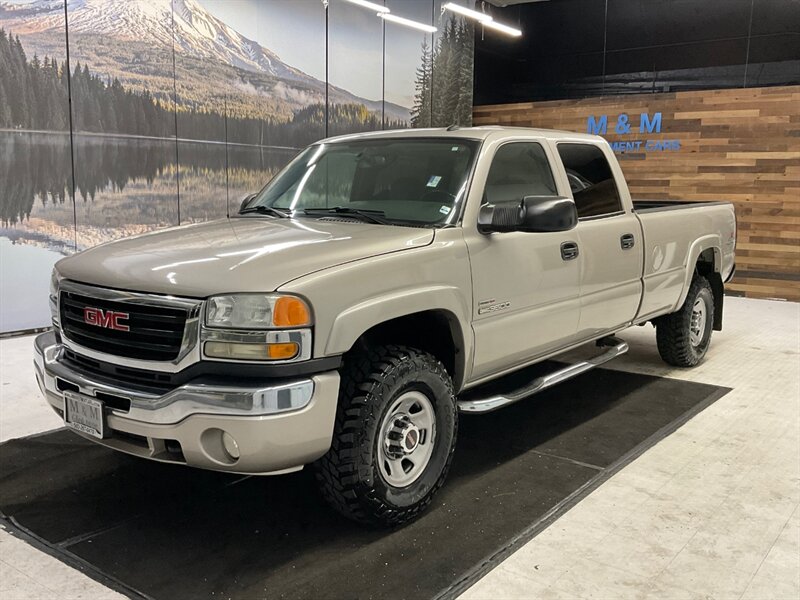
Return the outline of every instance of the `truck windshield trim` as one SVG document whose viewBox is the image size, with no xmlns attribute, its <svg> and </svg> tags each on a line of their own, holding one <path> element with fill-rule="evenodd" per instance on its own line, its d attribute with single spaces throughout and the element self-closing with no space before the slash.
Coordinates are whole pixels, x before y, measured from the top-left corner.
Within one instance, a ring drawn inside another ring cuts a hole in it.
<svg viewBox="0 0 800 600">
<path fill-rule="evenodd" d="M 362 139 L 316 144 L 305 149 L 263 188 L 248 205 L 247 210 L 252 213 L 282 212 L 294 218 L 328 218 L 338 216 L 342 218 L 384 224 L 423 227 L 443 227 L 455 225 L 460 219 L 470 180 L 482 141 L 469 138 L 397 137 L 393 138 Z M 379 218 L 364 218 L 371 213 Z"/>
</svg>

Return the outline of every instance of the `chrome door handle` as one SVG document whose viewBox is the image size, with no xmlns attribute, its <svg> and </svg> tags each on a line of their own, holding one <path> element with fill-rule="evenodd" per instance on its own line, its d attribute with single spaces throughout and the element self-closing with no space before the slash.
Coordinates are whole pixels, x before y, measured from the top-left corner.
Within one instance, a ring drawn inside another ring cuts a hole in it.
<svg viewBox="0 0 800 600">
<path fill-rule="evenodd" d="M 567 261 L 575 259 L 579 256 L 579 248 L 576 242 L 565 242 L 561 244 L 561 256 L 563 260 Z"/>
<path fill-rule="evenodd" d="M 625 250 L 633 248 L 635 245 L 635 238 L 633 234 L 623 234 L 620 239 L 620 244 L 622 249 Z"/>
</svg>

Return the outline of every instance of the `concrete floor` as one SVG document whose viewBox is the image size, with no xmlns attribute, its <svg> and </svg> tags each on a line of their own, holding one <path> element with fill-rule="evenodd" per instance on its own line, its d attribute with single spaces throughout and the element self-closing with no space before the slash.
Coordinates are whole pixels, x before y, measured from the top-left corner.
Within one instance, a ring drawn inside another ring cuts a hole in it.
<svg viewBox="0 0 800 600">
<path fill-rule="evenodd" d="M 800 599 L 800 341 L 800 304 L 727 298 L 725 332 L 716 333 L 707 360 L 692 371 L 667 368 L 658 356 L 652 327 L 634 328 L 620 335 L 631 344 L 630 353 L 607 366 L 618 369 L 733 387 L 732 391 L 618 473 L 463 594 L 462 599 L 539 598 Z M 121 596 L 0 529 L 0 598 L 7 600 L 26 598 L 116 598 Z M 4 440 L 60 427 L 60 421 L 38 396 L 31 363 L 31 337 L 0 340 L 0 439 Z"/>
</svg>

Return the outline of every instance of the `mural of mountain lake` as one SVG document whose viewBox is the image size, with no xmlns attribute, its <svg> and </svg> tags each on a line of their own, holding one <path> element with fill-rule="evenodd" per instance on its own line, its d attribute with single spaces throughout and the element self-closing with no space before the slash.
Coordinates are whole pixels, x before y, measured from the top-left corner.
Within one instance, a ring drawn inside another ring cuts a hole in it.
<svg viewBox="0 0 800 600">
<path fill-rule="evenodd" d="M 245 195 L 260 188 L 295 154 L 296 150 L 180 140 L 176 147 L 175 140 L 81 134 L 74 135 L 75 184 L 77 201 L 72 200 L 70 141 L 68 133 L 0 132 L 0 251 L 3 318 L 0 332 L 43 326 L 48 323 L 47 292 L 51 268 L 55 261 L 77 249 L 81 250 L 110 240 L 179 224 L 225 217 L 228 205 L 234 213 Z"/>
</svg>

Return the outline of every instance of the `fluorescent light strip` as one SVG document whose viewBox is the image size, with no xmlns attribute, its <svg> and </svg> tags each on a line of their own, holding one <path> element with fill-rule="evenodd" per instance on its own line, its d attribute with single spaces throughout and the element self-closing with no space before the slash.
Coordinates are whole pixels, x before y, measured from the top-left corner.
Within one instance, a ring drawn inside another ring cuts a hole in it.
<svg viewBox="0 0 800 600">
<path fill-rule="evenodd" d="M 492 29 L 510 35 L 514 37 L 518 37 L 522 35 L 521 30 L 493 21 L 486 21 L 481 23 L 484 27 Z"/>
<path fill-rule="evenodd" d="M 383 12 L 376 14 L 385 20 L 413 28 L 430 33 L 438 32 L 437 28 L 429 25 L 408 19 L 384 12 Z"/>
<path fill-rule="evenodd" d="M 449 10 L 475 20 L 488 28 L 516 37 L 522 36 L 521 30 L 494 21 L 490 15 L 469 9 L 461 5 L 449 2 L 442 6 L 442 10 Z"/>
<path fill-rule="evenodd" d="M 448 10 L 473 19 L 480 22 L 493 21 L 492 17 L 488 14 L 469 9 L 453 2 L 449 2 L 442 6 L 442 10 Z"/>
<path fill-rule="evenodd" d="M 388 13 L 391 11 L 388 7 L 364 0 L 345 0 L 345 1 L 358 6 L 376 11 L 379 13 Z"/>
</svg>

